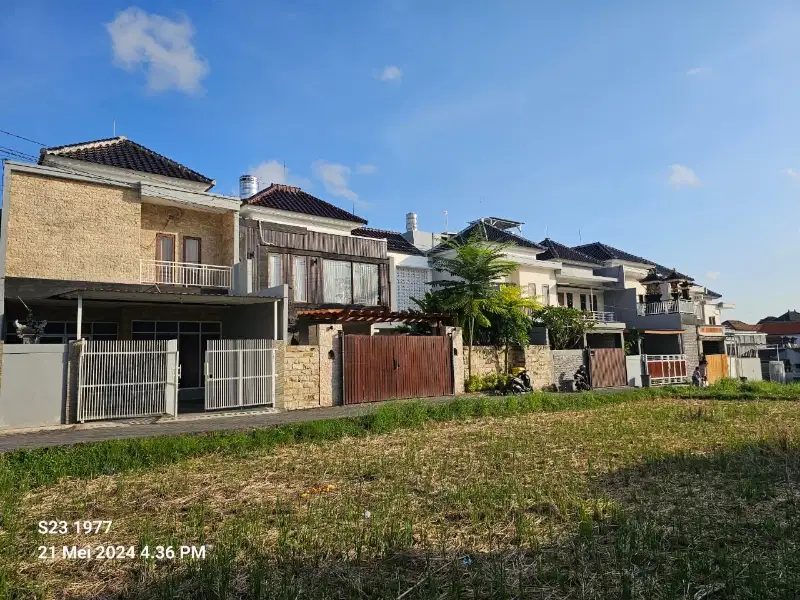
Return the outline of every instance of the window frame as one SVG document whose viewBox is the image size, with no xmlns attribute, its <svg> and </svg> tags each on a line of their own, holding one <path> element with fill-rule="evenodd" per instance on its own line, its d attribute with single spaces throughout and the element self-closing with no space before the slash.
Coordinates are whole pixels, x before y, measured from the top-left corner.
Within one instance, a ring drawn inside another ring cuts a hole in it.
<svg viewBox="0 0 800 600">
<path fill-rule="evenodd" d="M 542 301 L 545 306 L 550 306 L 550 284 L 542 284 Z"/>
<path fill-rule="evenodd" d="M 292 296 L 295 303 L 309 303 L 309 257 L 304 255 L 294 255 L 292 263 L 292 286 L 293 284 Z M 304 265 L 305 275 L 304 289 L 305 293 L 303 300 L 297 297 L 298 292 L 297 279 L 298 281 L 297 273 L 298 269 L 297 268 L 298 261 L 303 261 Z"/>
<path fill-rule="evenodd" d="M 267 253 L 267 287 L 270 288 L 282 285 L 284 283 L 283 262 L 283 255 L 280 253 Z M 273 283 L 273 277 L 274 273 L 273 268 L 273 257 L 277 257 L 277 262 L 279 275 L 279 279 L 278 283 Z"/>
<path fill-rule="evenodd" d="M 176 262 L 175 257 L 176 259 L 177 242 L 175 234 L 164 233 L 158 232 L 156 236 L 155 260 L 162 262 Z M 160 239 L 170 239 L 172 242 L 172 260 L 165 260 L 162 255 Z"/>
<path fill-rule="evenodd" d="M 183 236 L 182 243 L 182 259 L 183 263 L 200 265 L 204 263 L 202 263 L 202 240 L 200 237 L 192 236 Z M 197 241 L 197 262 L 192 262 L 190 263 L 187 259 L 187 241 Z"/>
</svg>

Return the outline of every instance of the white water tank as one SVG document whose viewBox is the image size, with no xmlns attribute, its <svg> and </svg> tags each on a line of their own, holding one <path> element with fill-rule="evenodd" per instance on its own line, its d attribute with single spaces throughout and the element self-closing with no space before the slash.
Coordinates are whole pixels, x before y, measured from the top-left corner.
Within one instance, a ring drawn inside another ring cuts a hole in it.
<svg viewBox="0 0 800 600">
<path fill-rule="evenodd" d="M 258 180 L 256 176 L 246 174 L 239 177 L 240 195 L 240 199 L 246 199 L 252 196 L 258 192 Z"/>
<path fill-rule="evenodd" d="M 417 214 L 412 212 L 406 214 L 406 231 L 417 231 L 418 227 L 417 218 Z"/>
</svg>

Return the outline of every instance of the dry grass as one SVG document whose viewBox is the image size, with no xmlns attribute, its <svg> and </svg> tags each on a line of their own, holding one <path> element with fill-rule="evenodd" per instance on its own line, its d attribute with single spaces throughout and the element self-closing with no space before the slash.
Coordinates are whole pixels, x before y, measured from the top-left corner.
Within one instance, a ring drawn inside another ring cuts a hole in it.
<svg viewBox="0 0 800 600">
<path fill-rule="evenodd" d="M 10 564 L 29 593 L 51 598 L 148 597 L 392 597 L 411 590 L 405 598 L 463 597 L 640 598 L 662 597 L 711 598 L 789 597 L 791 559 L 798 558 L 798 446 L 800 423 L 796 402 L 751 403 L 657 400 L 579 412 L 544 413 L 452 423 L 429 423 L 420 428 L 364 438 L 347 438 L 322 444 L 295 444 L 241 457 L 211 455 L 144 472 L 63 481 L 27 493 L 17 504 L 15 518 L 25 525 Z M 39 544 L 86 544 L 79 536 L 39 536 L 35 531 L 38 520 L 112 519 L 111 532 L 91 537 L 91 544 L 213 544 L 212 558 L 200 563 L 178 562 L 35 560 Z"/>
</svg>

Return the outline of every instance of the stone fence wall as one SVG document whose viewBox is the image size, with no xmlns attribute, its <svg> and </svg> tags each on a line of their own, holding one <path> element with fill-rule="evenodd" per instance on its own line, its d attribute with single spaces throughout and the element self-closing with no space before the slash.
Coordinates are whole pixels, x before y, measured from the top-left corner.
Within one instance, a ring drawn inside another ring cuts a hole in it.
<svg viewBox="0 0 800 600">
<path fill-rule="evenodd" d="M 285 350 L 283 393 L 283 409 L 288 410 L 320 407 L 320 389 L 319 346 L 301 345 L 303 346 L 287 346 Z"/>
<path fill-rule="evenodd" d="M 581 364 L 585 364 L 585 351 L 582 349 L 572 349 L 568 350 L 552 350 L 553 374 L 553 379 L 555 383 L 560 391 L 565 391 L 568 385 L 567 382 L 573 380 L 575 372 L 577 371 Z"/>
<path fill-rule="evenodd" d="M 523 368 L 528 371 L 533 389 L 540 389 L 551 386 L 554 380 L 553 375 L 553 360 L 549 346 L 543 345 L 530 345 L 526 348 L 516 347 L 509 348 L 508 360 L 509 370 L 516 368 Z M 472 374 L 482 376 L 494 373 L 505 373 L 505 347 L 475 346 L 472 349 Z M 465 378 L 467 373 L 468 355 L 468 348 L 463 349 Z"/>
<path fill-rule="evenodd" d="M 289 345 L 284 347 L 282 366 L 282 392 L 278 394 L 278 401 L 276 407 L 285 410 L 294 410 L 338 405 L 342 403 L 342 372 L 341 325 L 327 325 L 311 325 L 304 337 L 309 343 L 305 345 Z"/>
</svg>

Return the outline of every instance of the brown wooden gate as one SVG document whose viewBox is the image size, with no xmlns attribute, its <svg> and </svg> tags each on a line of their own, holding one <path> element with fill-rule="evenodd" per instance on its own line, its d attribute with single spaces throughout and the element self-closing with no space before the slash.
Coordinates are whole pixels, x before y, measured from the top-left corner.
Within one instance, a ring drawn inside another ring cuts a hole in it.
<svg viewBox="0 0 800 600">
<path fill-rule="evenodd" d="M 344 405 L 394 399 L 449 395 L 453 393 L 451 339 L 444 336 L 382 336 L 344 335 L 343 340 L 343 369 L 344 373 L 343 398 Z"/>
<path fill-rule="evenodd" d="M 627 385 L 627 379 L 624 350 L 620 348 L 598 348 L 589 350 L 590 360 L 590 370 L 591 384 L 593 388 L 618 387 Z"/>
<path fill-rule="evenodd" d="M 707 361 L 707 373 L 706 373 L 709 384 L 713 383 L 719 379 L 729 375 L 727 355 L 706 355 L 705 357 Z"/>
</svg>

